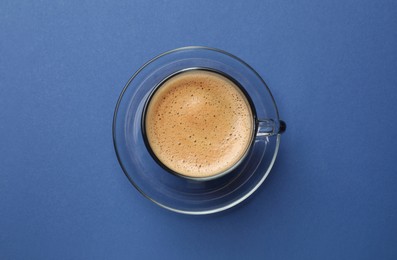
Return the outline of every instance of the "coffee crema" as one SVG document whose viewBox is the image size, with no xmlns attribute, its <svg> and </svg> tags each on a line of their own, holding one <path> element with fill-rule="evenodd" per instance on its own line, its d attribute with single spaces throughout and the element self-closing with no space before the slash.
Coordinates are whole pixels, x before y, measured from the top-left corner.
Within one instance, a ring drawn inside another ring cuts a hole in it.
<svg viewBox="0 0 397 260">
<path fill-rule="evenodd" d="M 254 128 L 253 115 L 250 104 L 244 94 L 238 86 L 230 80 L 222 75 L 209 71 L 196 69 L 179 73 L 162 83 L 152 96 L 148 104 L 145 116 L 145 130 L 148 143 L 153 153 L 162 164 L 173 171 L 183 176 L 195 178 L 208 178 L 226 172 L 238 163 L 245 155 L 252 141 Z"/>
</svg>

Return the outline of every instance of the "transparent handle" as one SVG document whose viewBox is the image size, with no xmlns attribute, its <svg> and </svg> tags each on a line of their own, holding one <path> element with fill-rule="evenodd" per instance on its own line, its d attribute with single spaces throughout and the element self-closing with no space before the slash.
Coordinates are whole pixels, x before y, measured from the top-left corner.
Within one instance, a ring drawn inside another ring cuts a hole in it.
<svg viewBox="0 0 397 260">
<path fill-rule="evenodd" d="M 286 123 L 281 120 L 266 119 L 262 120 L 258 120 L 257 122 L 258 126 L 257 134 L 257 138 L 261 138 L 275 135 L 282 134 L 286 129 Z"/>
</svg>

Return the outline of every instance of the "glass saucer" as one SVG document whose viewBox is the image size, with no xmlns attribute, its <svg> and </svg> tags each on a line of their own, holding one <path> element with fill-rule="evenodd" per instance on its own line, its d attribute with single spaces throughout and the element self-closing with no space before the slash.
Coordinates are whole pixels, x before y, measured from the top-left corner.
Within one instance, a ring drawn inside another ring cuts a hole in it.
<svg viewBox="0 0 397 260">
<path fill-rule="evenodd" d="M 250 196 L 261 185 L 268 175 L 276 158 L 280 141 L 280 134 L 255 140 L 249 152 L 242 162 L 229 173 L 218 178 L 207 180 L 197 180 L 184 178 L 170 173 L 158 164 L 152 157 L 145 144 L 141 126 L 142 122 L 142 115 L 146 100 L 155 87 L 164 79 L 176 72 L 188 68 L 208 68 L 226 73 L 241 84 L 252 99 L 258 118 L 268 118 L 279 119 L 277 107 L 270 91 L 259 75 L 248 65 L 238 58 L 221 50 L 211 48 L 194 46 L 176 49 L 159 55 L 142 66 L 130 79 L 122 91 L 116 105 L 113 121 L 113 138 L 116 155 L 125 174 L 134 187 L 147 198 L 158 205 L 172 211 L 188 214 L 202 215 L 223 211 L 238 204 Z"/>
</svg>

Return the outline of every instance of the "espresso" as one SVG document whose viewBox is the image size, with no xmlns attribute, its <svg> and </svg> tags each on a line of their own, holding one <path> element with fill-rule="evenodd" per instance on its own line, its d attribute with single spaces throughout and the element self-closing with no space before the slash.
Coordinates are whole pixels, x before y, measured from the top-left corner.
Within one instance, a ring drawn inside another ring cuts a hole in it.
<svg viewBox="0 0 397 260">
<path fill-rule="evenodd" d="M 250 104 L 244 94 L 237 85 L 227 78 L 217 73 L 204 70 L 190 70 L 178 74 L 165 81 L 155 92 L 151 98 L 147 107 L 145 118 L 145 127 L 148 144 L 159 161 L 171 170 L 184 176 L 196 178 L 211 177 L 224 172 L 231 168 L 243 158 L 252 140 L 254 126 L 253 117 Z"/>
</svg>

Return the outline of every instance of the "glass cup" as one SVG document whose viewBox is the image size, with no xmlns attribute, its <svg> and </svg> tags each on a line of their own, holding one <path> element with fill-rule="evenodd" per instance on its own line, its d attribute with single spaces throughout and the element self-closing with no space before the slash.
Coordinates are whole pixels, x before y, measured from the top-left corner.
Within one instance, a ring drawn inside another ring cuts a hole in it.
<svg viewBox="0 0 397 260">
<path fill-rule="evenodd" d="M 261 185 L 268 175 L 276 158 L 280 141 L 280 134 L 284 132 L 286 128 L 285 122 L 279 119 L 277 107 L 271 92 L 263 80 L 250 66 L 240 59 L 224 51 L 211 48 L 194 46 L 176 49 L 159 55 L 142 66 L 131 78 L 123 89 L 116 106 L 113 122 L 113 137 L 115 150 L 122 169 L 132 184 L 146 197 L 158 205 L 176 212 L 190 214 L 208 214 L 218 212 L 229 208 L 241 202 L 248 197 Z M 159 161 L 153 153 L 147 141 L 145 133 L 145 118 L 146 108 L 153 93 L 169 78 L 184 71 L 197 69 L 215 72 L 224 76 L 236 83 L 250 103 L 254 125 L 250 144 L 244 155 L 238 162 L 222 173 L 203 178 L 197 177 L 187 177 L 171 170 Z"/>
</svg>

